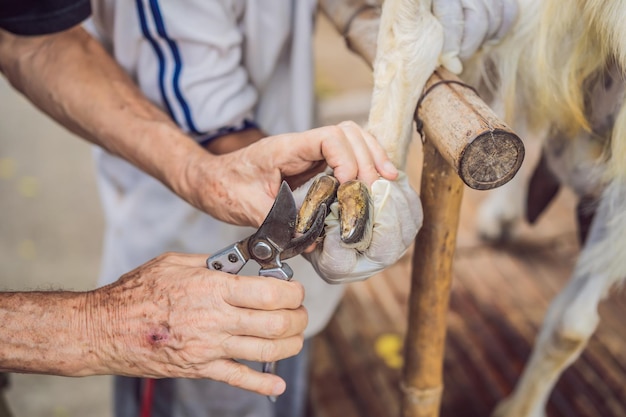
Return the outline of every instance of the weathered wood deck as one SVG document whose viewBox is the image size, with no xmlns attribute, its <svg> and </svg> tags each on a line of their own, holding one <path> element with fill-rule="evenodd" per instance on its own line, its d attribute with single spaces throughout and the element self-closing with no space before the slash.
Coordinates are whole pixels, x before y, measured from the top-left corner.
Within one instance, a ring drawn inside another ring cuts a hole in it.
<svg viewBox="0 0 626 417">
<path fill-rule="evenodd" d="M 487 417 L 497 401 L 511 390 L 528 356 L 549 302 L 568 279 L 579 251 L 573 212 L 574 198 L 565 191 L 534 227 L 523 226 L 517 243 L 498 247 L 487 246 L 475 237 L 474 220 L 475 211 L 485 192 L 466 189 L 464 199 L 454 267 L 444 368 L 444 390 L 441 416 Z M 400 415 L 400 388 L 403 338 L 406 331 L 411 262 L 409 254 L 395 266 L 365 282 L 351 284 L 336 314 L 326 329 L 314 342 L 313 384 L 311 405 L 314 417 L 395 417 Z M 626 295 L 618 292 L 600 306 L 601 324 L 584 353 L 563 375 L 549 401 L 548 417 L 626 417 Z"/>
</svg>

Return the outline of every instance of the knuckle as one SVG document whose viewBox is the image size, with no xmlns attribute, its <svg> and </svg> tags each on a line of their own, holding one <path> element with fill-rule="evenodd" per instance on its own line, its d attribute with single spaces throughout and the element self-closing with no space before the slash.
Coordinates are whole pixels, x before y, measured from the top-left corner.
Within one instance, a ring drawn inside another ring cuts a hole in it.
<svg viewBox="0 0 626 417">
<path fill-rule="evenodd" d="M 271 362 L 280 359 L 279 354 L 279 350 L 275 342 L 270 341 L 263 344 L 260 350 L 261 361 L 266 362 Z"/>
<path fill-rule="evenodd" d="M 355 128 L 359 126 L 353 121 L 349 120 L 346 120 L 339 123 L 339 126 L 341 126 L 345 128 Z"/>
<path fill-rule="evenodd" d="M 265 308 L 273 310 L 284 309 L 295 309 L 300 307 L 304 301 L 305 295 L 305 290 L 303 285 L 297 281 L 288 281 L 290 282 L 276 280 L 273 284 L 272 288 L 267 288 L 267 290 L 263 292 L 262 299 Z"/>
<path fill-rule="evenodd" d="M 301 307 L 304 301 L 305 295 L 305 291 L 303 286 L 300 282 L 296 281 L 292 281 L 289 283 L 288 292 L 283 298 L 284 302 L 284 308 L 295 309 Z"/>
<path fill-rule="evenodd" d="M 303 349 L 304 345 L 304 338 L 303 334 L 300 334 L 300 335 L 294 338 L 293 339 L 289 346 L 289 352 L 287 352 L 287 356 L 292 356 L 297 354 Z"/>
<path fill-rule="evenodd" d="M 223 381 L 230 385 L 239 387 L 243 385 L 245 379 L 245 375 L 242 367 L 238 366 L 232 366 L 226 374 Z"/>
<path fill-rule="evenodd" d="M 308 313 L 307 309 L 303 306 L 302 306 L 296 311 L 299 311 L 302 317 L 302 332 L 308 325 Z"/>
<path fill-rule="evenodd" d="M 304 345 L 304 334 L 300 334 L 296 339 L 298 343 L 296 345 L 298 353 L 299 352 L 303 349 Z"/>
<path fill-rule="evenodd" d="M 262 293 L 261 297 L 261 301 L 265 307 L 274 308 L 279 304 L 280 298 L 279 290 L 276 285 L 276 282 L 270 281 L 265 281 L 269 284 L 273 284 L 275 285 L 266 285 L 266 287 Z"/>
<path fill-rule="evenodd" d="M 304 303 L 305 294 L 305 290 L 303 284 L 298 281 L 292 281 L 293 285 L 295 289 L 295 294 L 297 297 L 298 307 L 302 306 L 303 301 Z"/>
<path fill-rule="evenodd" d="M 176 260 L 178 256 L 175 252 L 165 252 L 159 255 L 158 255 L 156 259 L 162 261 L 167 262 L 171 262 Z"/>
<path fill-rule="evenodd" d="M 291 320 L 286 312 L 274 315 L 267 324 L 267 330 L 269 337 L 276 338 L 281 338 L 285 336 L 288 332 L 291 326 Z"/>
<path fill-rule="evenodd" d="M 344 137 L 345 135 L 344 128 L 343 130 L 342 125 L 340 122 L 340 124 L 332 126 L 327 126 L 328 134 L 331 137 L 337 138 L 340 137 Z"/>
</svg>

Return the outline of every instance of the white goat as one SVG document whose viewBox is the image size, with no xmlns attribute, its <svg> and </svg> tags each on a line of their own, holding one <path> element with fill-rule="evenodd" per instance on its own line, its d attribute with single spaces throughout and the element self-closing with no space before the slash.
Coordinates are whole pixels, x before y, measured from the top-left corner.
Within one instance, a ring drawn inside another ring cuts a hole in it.
<svg viewBox="0 0 626 417">
<path fill-rule="evenodd" d="M 563 370 L 579 356 L 599 322 L 597 306 L 613 286 L 626 277 L 626 108 L 622 104 L 623 85 L 620 80 L 617 89 L 605 88 L 604 77 L 611 65 L 618 74 L 611 79 L 618 81 L 624 76 L 626 63 L 626 0 L 519 0 L 519 17 L 512 30 L 500 44 L 482 52 L 465 64 L 464 80 L 477 87 L 488 87 L 494 100 L 493 107 L 520 136 L 537 135 L 548 140 L 544 148 L 553 169 L 564 184 L 572 186 L 579 195 L 596 199 L 597 209 L 587 238 L 569 283 L 551 304 L 530 359 L 512 395 L 497 407 L 495 415 L 502 417 L 539 417 L 545 415 L 545 406 L 551 391 Z M 377 58 L 374 65 L 375 85 L 369 121 L 370 130 L 384 146 L 398 165 L 403 167 L 411 129 L 414 107 L 428 77 L 437 65 L 441 50 L 442 32 L 431 13 L 431 2 L 424 0 L 386 0 L 383 4 Z M 498 191 L 501 196 L 491 199 L 483 209 L 482 232 L 495 238 L 505 234 L 511 223 L 523 215 L 521 198 L 513 208 L 510 190 L 517 186 L 514 182 Z M 608 102 L 614 109 L 601 109 Z M 556 142 L 563 152 L 554 152 Z M 598 120 L 593 117 L 600 114 L 608 115 Z"/>
</svg>

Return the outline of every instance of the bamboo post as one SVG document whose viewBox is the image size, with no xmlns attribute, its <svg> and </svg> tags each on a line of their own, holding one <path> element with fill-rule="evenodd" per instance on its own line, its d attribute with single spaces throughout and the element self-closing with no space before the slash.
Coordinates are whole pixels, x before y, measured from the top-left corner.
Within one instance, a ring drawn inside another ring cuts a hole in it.
<svg viewBox="0 0 626 417">
<path fill-rule="evenodd" d="M 415 120 L 422 124 L 425 137 L 432 142 L 443 157 L 456 171 L 459 177 L 471 188 L 481 190 L 493 189 L 507 183 L 519 170 L 525 154 L 523 143 L 493 112 L 472 89 L 458 82 L 458 78 L 444 68 L 438 68 L 426 83 L 424 95 L 415 116 Z"/>
<path fill-rule="evenodd" d="M 463 193 L 463 183 L 452 167 L 431 142 L 427 141 L 423 146 L 424 159 L 420 191 L 424 214 L 423 225 L 415 241 L 409 301 L 409 320 L 405 342 L 405 361 L 402 380 L 403 401 L 401 405 L 402 417 L 438 417 L 443 387 L 442 378 L 449 294 L 452 278 L 452 262 L 455 249 L 460 207 Z"/>
</svg>

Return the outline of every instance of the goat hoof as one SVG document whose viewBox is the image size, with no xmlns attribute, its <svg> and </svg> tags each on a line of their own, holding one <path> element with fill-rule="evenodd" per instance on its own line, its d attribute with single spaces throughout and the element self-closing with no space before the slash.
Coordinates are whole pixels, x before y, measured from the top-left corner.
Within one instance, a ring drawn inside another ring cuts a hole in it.
<svg viewBox="0 0 626 417">
<path fill-rule="evenodd" d="M 334 201 L 338 201 L 338 214 L 340 222 L 340 236 L 343 246 L 363 251 L 368 248 L 371 241 L 373 222 L 373 204 L 368 187 L 363 183 L 357 180 L 348 181 L 340 185 L 335 177 L 328 175 L 320 175 L 310 187 L 299 211 L 295 229 L 296 233 L 303 234 L 310 228 L 320 205 L 325 203 L 328 208 Z"/>
<path fill-rule="evenodd" d="M 357 250 L 365 250 L 370 245 L 372 234 L 373 208 L 372 199 L 368 187 L 363 183 L 356 180 L 352 180 L 340 185 L 337 191 L 337 199 L 339 204 L 340 232 L 341 240 L 345 247 L 353 248 Z"/>
<path fill-rule="evenodd" d="M 493 244 L 496 243 L 506 243 L 514 240 L 515 230 L 515 222 L 509 221 L 499 221 L 496 219 L 488 221 L 480 222 L 478 228 L 478 236 L 482 241 Z"/>
<path fill-rule="evenodd" d="M 515 239 L 518 224 L 521 222 L 521 214 L 515 208 L 509 207 L 502 207 L 487 199 L 479 209 L 477 220 L 477 229 L 479 237 L 484 241 L 491 243 L 501 243 L 508 242 Z"/>
<path fill-rule="evenodd" d="M 335 177 L 327 175 L 320 175 L 313 183 L 309 189 L 301 206 L 298 215 L 295 229 L 296 233 L 304 234 L 310 228 L 316 216 L 317 211 L 321 204 L 326 204 L 326 207 L 330 207 L 331 203 L 336 199 L 339 182 Z"/>
</svg>

